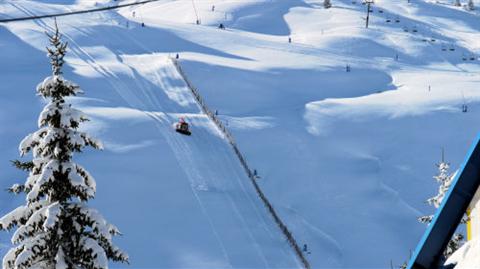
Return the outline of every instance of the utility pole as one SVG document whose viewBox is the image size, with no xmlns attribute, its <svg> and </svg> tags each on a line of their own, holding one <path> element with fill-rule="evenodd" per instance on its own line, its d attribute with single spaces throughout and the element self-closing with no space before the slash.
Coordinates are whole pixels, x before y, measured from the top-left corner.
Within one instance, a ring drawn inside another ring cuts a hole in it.
<svg viewBox="0 0 480 269">
<path fill-rule="evenodd" d="M 366 28 L 368 28 L 369 22 L 369 16 L 372 11 L 371 8 L 371 4 L 375 3 L 374 2 L 374 0 L 365 0 L 364 4 L 368 5 L 367 6 L 367 11 L 366 24 Z"/>
</svg>

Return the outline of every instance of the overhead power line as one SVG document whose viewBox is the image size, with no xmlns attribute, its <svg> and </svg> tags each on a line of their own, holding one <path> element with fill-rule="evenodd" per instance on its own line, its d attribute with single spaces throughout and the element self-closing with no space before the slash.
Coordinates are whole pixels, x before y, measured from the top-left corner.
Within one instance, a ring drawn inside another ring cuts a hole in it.
<svg viewBox="0 0 480 269">
<path fill-rule="evenodd" d="M 111 6 L 91 9 L 74 11 L 62 13 L 31 16 L 22 17 L 16 18 L 0 19 L 0 23 L 5 23 L 10 22 L 21 21 L 39 19 L 52 17 L 56 17 L 72 15 L 79 14 L 95 12 L 116 9 L 124 7 L 145 4 L 151 2 L 161 1 L 159 0 L 143 0 L 145 1 L 141 1 L 132 3 L 124 4 L 120 4 L 115 6 Z"/>
<path fill-rule="evenodd" d="M 196 18 L 198 24 L 199 18 L 198 13 L 196 7 L 195 2 L 196 1 L 192 0 L 192 3 Z"/>
</svg>

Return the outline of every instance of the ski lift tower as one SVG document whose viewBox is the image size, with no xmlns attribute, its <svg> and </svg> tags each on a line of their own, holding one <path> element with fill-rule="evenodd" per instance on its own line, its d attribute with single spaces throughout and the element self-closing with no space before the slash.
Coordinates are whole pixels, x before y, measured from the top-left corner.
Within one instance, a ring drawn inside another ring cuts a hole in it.
<svg viewBox="0 0 480 269">
<path fill-rule="evenodd" d="M 367 6 L 367 11 L 366 24 L 366 28 L 368 28 L 369 24 L 369 17 L 371 12 L 372 12 L 371 8 L 371 4 L 375 3 L 374 2 L 374 0 L 366 0 L 362 3 Z"/>
<path fill-rule="evenodd" d="M 419 243 L 408 265 L 408 269 L 433 269 L 441 268 L 443 260 L 443 252 L 466 212 L 470 217 L 469 223 L 467 223 L 467 237 L 469 240 L 480 236 L 480 150 L 480 134 L 474 142 L 464 162 L 453 180 L 452 184 L 445 196 L 432 221 Z"/>
</svg>

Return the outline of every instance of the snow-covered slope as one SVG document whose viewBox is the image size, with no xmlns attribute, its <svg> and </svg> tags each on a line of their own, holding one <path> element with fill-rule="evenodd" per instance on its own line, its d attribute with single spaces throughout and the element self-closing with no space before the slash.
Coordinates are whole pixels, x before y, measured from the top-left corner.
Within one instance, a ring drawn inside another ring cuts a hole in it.
<svg viewBox="0 0 480 269">
<path fill-rule="evenodd" d="M 479 248 L 479 244 L 478 239 L 473 239 L 466 243 L 446 261 L 446 264 L 454 264 L 456 269 L 463 269 L 476 268 L 480 262 L 480 257 L 478 256 Z"/>
<path fill-rule="evenodd" d="M 297 267 L 297 261 L 278 229 L 266 213 L 229 146 L 211 122 L 203 115 L 199 114 L 199 108 L 167 56 L 153 54 L 149 51 L 148 55 L 136 54 L 146 50 L 134 42 L 130 45 L 131 53 L 127 55 L 112 49 L 117 43 L 111 42 L 112 47 L 101 44 L 90 46 L 82 42 L 95 42 L 97 36 L 91 35 L 85 40 L 72 37 L 65 26 L 65 36 L 70 44 L 70 65 L 84 77 L 68 72 L 73 80 L 79 83 L 88 94 L 88 98 L 79 98 L 74 101 L 93 119 L 87 127 L 105 141 L 106 152 L 100 154 L 90 153 L 79 158 L 99 180 L 97 198 L 95 203 L 110 220 L 118 225 L 126 236 L 117 242 L 131 255 L 131 266 L 138 268 L 149 267 L 174 268 L 240 268 L 251 267 L 274 268 Z M 172 128 L 172 124 L 182 115 L 193 125 L 194 137 L 179 136 Z M 30 80 L 30 86 L 8 87 L 14 95 L 28 96 L 36 82 Z M 128 39 L 128 31 L 111 33 L 111 37 Z M 33 59 L 37 53 L 43 62 L 42 51 L 29 50 Z M 41 36 L 43 26 L 48 29 L 48 25 L 42 23 L 35 28 Z M 34 128 L 35 120 L 25 125 L 24 131 Z M 2 212 L 12 207 L 2 205 Z M 2 194 L 2 201 L 11 198 Z M 44 46 L 42 42 L 37 44 L 39 50 Z M 11 143 L 8 148 L 15 148 L 15 143 Z M 102 31 L 103 38 L 109 38 Z M 48 74 L 48 67 L 42 70 Z"/>
<path fill-rule="evenodd" d="M 379 0 L 374 3 L 370 29 L 364 29 L 365 6 L 350 0 L 334 0 L 332 9 L 323 9 L 321 0 L 244 0 L 169 1 L 165 0 L 140 6 L 101 13 L 58 18 L 59 25 L 70 45 L 66 77 L 80 84 L 86 92 L 86 97 L 74 100 L 94 120 L 86 126 L 106 142 L 106 151 L 79 154 L 80 162 L 96 176 L 99 190 L 94 205 L 125 234 L 117 243 L 131 255 L 132 267 L 185 268 L 233 267 L 238 268 L 299 267 L 298 261 L 256 196 L 229 145 L 198 108 L 176 71 L 167 58 L 179 52 L 181 64 L 191 80 L 232 131 L 249 162 L 261 175 L 260 184 L 300 244 L 307 244 L 310 252 L 307 256 L 313 267 L 388 267 L 391 259 L 398 264 L 406 260 L 425 229 L 415 218 L 431 211 L 423 202 L 437 190 L 432 176 L 443 146 L 453 168 L 459 164 L 477 130 L 479 94 L 474 85 L 479 81 L 477 60 L 479 33 L 478 13 L 451 6 L 447 1 Z M 34 86 L 50 72 L 43 48 L 47 45 L 43 32 L 52 27 L 52 19 L 12 23 L 0 26 L 1 95 L 0 124 L 0 177 L 5 187 L 25 176 L 8 165 L 8 160 L 16 158 L 16 146 L 26 133 L 33 131 L 41 105 L 34 95 Z M 0 3 L 3 18 L 105 5 L 108 1 L 17 1 Z M 193 124 L 193 135 L 185 138 L 173 132 L 170 125 L 181 115 Z M 13 199 L 2 192 L 0 214 L 21 203 L 22 198 Z M 0 255 L 8 248 L 8 235 L 2 233 Z M 463 101 L 468 104 L 468 113 L 460 112 Z M 217 29 L 222 22 L 228 29 Z M 202 24 L 195 25 L 197 15 Z M 352 72 L 344 72 L 348 64 Z"/>
</svg>

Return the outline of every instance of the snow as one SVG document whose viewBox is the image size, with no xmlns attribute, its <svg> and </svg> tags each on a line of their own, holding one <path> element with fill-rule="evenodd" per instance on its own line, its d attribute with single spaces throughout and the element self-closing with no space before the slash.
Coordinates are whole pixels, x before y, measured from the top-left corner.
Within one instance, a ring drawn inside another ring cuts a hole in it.
<svg viewBox="0 0 480 269">
<path fill-rule="evenodd" d="M 95 259 L 92 268 L 108 268 L 108 260 L 106 256 L 105 252 L 101 246 L 99 245 L 97 241 L 85 236 L 80 239 L 80 243 L 82 247 L 82 250 L 86 251 L 91 250 L 92 252 L 92 256 L 96 258 Z"/>
<path fill-rule="evenodd" d="M 18 247 L 12 248 L 15 250 L 20 250 L 20 252 L 17 257 L 15 261 L 14 259 L 14 264 L 16 268 L 23 267 L 31 260 L 34 260 L 36 255 L 36 251 L 34 251 L 33 246 L 38 246 L 34 248 L 43 247 L 47 244 L 47 243 L 45 239 L 45 235 L 46 234 L 42 233 L 37 235 L 31 239 L 26 241 L 25 243 Z M 7 261 L 8 263 L 7 257 L 8 256 L 8 258 L 14 258 L 14 257 L 7 255 L 4 259 L 4 265 Z M 41 261 L 40 260 L 38 265 L 41 269 Z M 10 267 L 6 267 L 4 268 L 8 268 Z"/>
<path fill-rule="evenodd" d="M 477 238 L 466 243 L 446 261 L 445 265 L 454 264 L 456 269 L 460 269 L 475 268 L 480 264 L 480 258 L 478 254 L 480 250 L 479 248 L 480 246 Z"/>
<path fill-rule="evenodd" d="M 52 204 L 47 207 L 46 208 L 45 216 L 45 220 L 43 224 L 43 228 L 46 230 L 48 229 L 52 229 L 57 222 L 58 224 L 58 218 L 61 212 L 62 208 L 61 209 L 62 206 L 57 202 Z"/>
<path fill-rule="evenodd" d="M 406 260 L 426 228 L 416 221 L 417 217 L 434 213 L 423 201 L 437 192 L 437 185 L 431 178 L 443 147 L 453 170 L 458 167 L 478 129 L 478 61 L 462 61 L 462 55 L 476 55 L 480 52 L 478 12 L 452 6 L 450 1 L 381 0 L 375 1 L 369 30 L 364 29 L 365 6 L 348 0 L 333 1 L 333 7 L 325 10 L 319 0 L 286 1 L 282 0 L 214 0 L 194 1 L 202 25 L 195 25 L 196 16 L 191 1 L 163 1 L 107 12 L 57 18 L 60 28 L 69 44 L 64 75 L 82 87 L 86 95 L 69 99 L 92 119 L 73 137 L 87 131 L 105 142 L 103 153 L 87 151 L 79 156 L 79 162 L 97 178 L 96 199 L 91 203 L 125 234 L 114 242 L 131 256 L 131 267 L 260 268 L 288 268 L 300 267 L 291 250 L 260 202 L 228 144 L 199 108 L 168 58 L 179 52 L 180 64 L 212 110 L 218 110 L 220 119 L 227 123 L 248 163 L 260 173 L 259 184 L 299 243 L 307 243 L 311 253 L 306 256 L 314 267 L 388 267 L 391 260 L 399 264 Z M 35 85 L 50 73 L 44 49 L 47 41 L 43 33 L 54 25 L 51 19 L 4 24 L 0 26 L 2 73 L 7 78 L 0 86 L 0 126 L 11 127 L 0 129 L 0 176 L 5 188 L 26 175 L 9 166 L 9 160 L 16 158 L 16 143 L 35 129 L 36 117 L 44 105 L 35 95 Z M 0 3 L 0 16 L 10 17 L 58 12 L 96 6 L 94 1 L 22 1 Z M 181 137 L 170 128 L 183 115 L 192 126 L 192 137 Z M 18 206 L 23 198 L 0 193 L 1 214 Z M 8 252 L 10 235 L 2 233 L 0 237 L 0 255 Z M 30 136 L 20 149 L 23 153 L 36 138 Z M 468 104 L 468 113 L 461 113 L 461 104 Z M 442 46 L 452 46 L 456 51 L 442 51 Z M 227 30 L 216 28 L 221 21 Z M 347 64 L 351 66 L 351 72 L 344 72 Z M 100 6 L 110 3 L 96 0 Z M 404 31 L 416 27 L 418 32 Z M 436 41 L 422 41 L 433 37 Z"/>
<path fill-rule="evenodd" d="M 62 248 L 59 248 L 59 250 L 56 255 L 55 258 L 56 263 L 55 268 L 56 269 L 67 269 L 68 267 L 68 265 L 65 260 L 65 255 Z"/>
<path fill-rule="evenodd" d="M 96 210 L 91 208 L 87 208 L 81 205 L 75 205 L 73 206 L 78 207 L 80 208 L 80 212 L 84 215 L 87 220 L 92 222 L 93 223 L 92 228 L 97 232 L 94 232 L 107 240 L 111 240 L 111 235 L 114 235 L 119 233 L 118 229 L 112 225 L 107 223 L 106 221 L 100 213 Z"/>
<path fill-rule="evenodd" d="M 61 126 L 66 128 L 71 127 L 71 122 L 81 122 L 81 120 L 87 118 L 81 111 L 71 108 L 69 104 L 65 104 L 49 103 L 40 114 L 38 122 L 38 126 L 44 126 L 48 118 L 58 113 L 62 115 L 61 122 Z"/>
<path fill-rule="evenodd" d="M 74 89 L 74 93 L 78 94 L 83 92 L 76 84 L 64 79 L 61 75 L 52 75 L 54 76 L 49 76 L 44 79 L 41 83 L 37 85 L 37 93 L 44 92 L 46 96 L 50 96 L 52 92 L 56 91 L 56 87 L 58 87 L 59 83 L 63 83 L 64 87 Z M 45 108 L 49 110 L 54 109 L 51 107 L 50 107 Z"/>
<path fill-rule="evenodd" d="M 26 219 L 29 214 L 29 208 L 25 206 L 19 206 L 14 210 L 5 215 L 0 219 L 0 223 L 2 227 L 11 227 L 13 221 L 17 220 L 18 219 Z"/>
<path fill-rule="evenodd" d="M 3 266 L 3 268 L 7 268 L 9 263 L 15 259 L 15 254 L 18 249 L 12 248 L 7 252 L 3 258 L 2 264 Z"/>
</svg>

